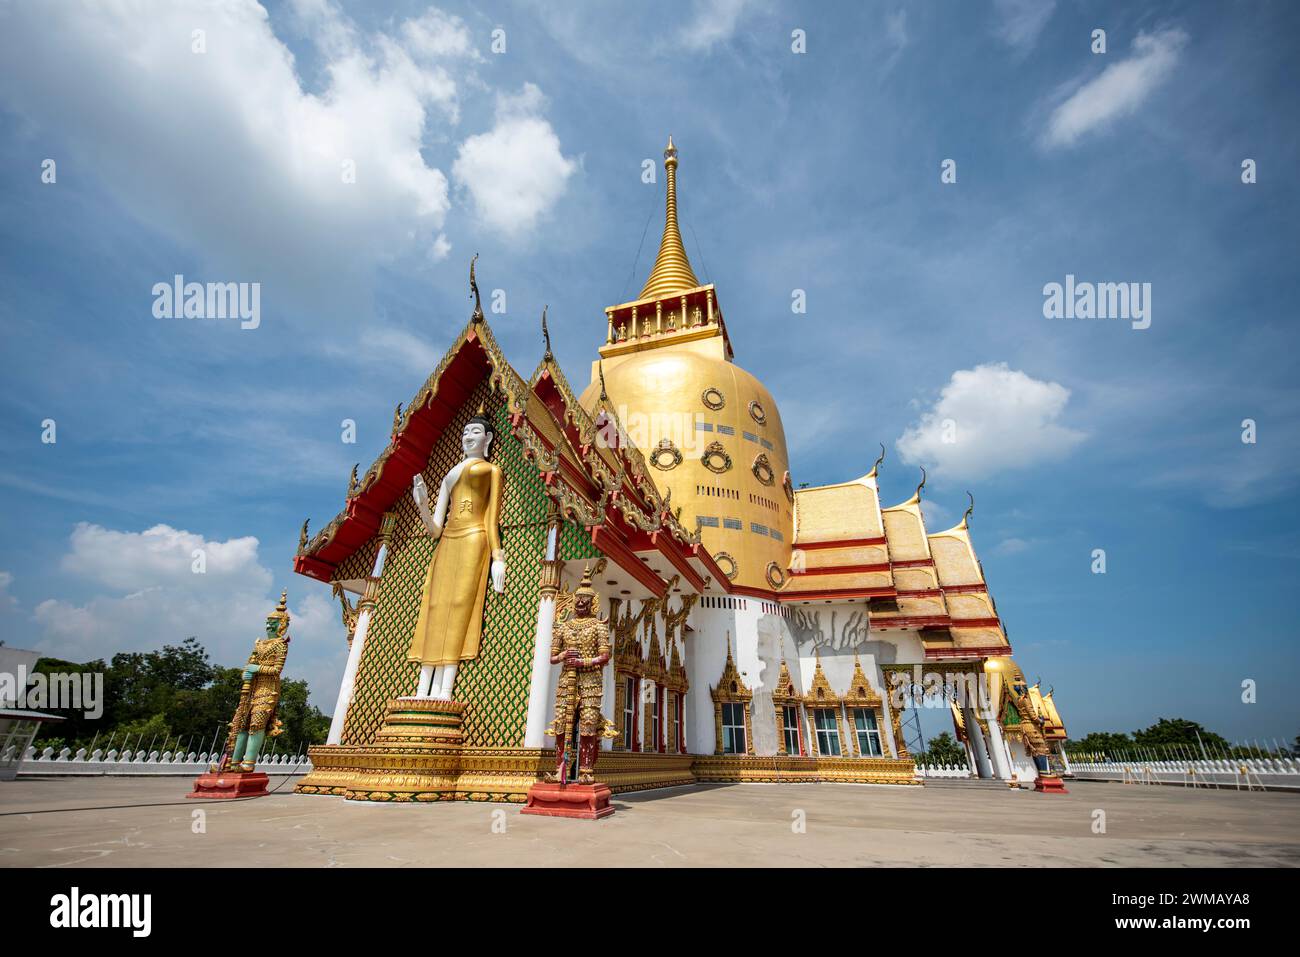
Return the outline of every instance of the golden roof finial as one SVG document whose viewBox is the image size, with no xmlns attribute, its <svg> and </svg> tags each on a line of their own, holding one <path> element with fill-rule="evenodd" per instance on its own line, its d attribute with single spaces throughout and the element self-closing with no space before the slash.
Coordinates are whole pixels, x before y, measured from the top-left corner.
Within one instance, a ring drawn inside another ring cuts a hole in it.
<svg viewBox="0 0 1300 957">
<path fill-rule="evenodd" d="M 356 494 L 359 486 L 358 473 L 359 467 L 359 463 L 355 463 L 350 475 L 347 495 L 346 497 L 350 499 Z"/>
<path fill-rule="evenodd" d="M 920 466 L 921 474 L 921 480 L 914 493 L 914 498 L 919 501 L 921 493 L 927 481 L 927 475 L 924 466 Z"/>
<path fill-rule="evenodd" d="M 548 306 L 544 305 L 541 321 L 542 332 L 544 339 L 545 347 L 544 360 L 553 360 L 553 356 L 547 321 L 547 312 Z"/>
<path fill-rule="evenodd" d="M 470 264 L 470 274 L 469 279 L 471 291 L 475 304 L 471 319 L 474 322 L 481 322 L 484 318 L 484 314 L 481 307 L 481 303 L 479 291 L 476 280 L 475 269 L 475 263 L 479 255 L 475 252 Z"/>
<path fill-rule="evenodd" d="M 885 459 L 885 446 L 880 442 L 880 454 L 869 473 L 868 473 L 871 478 L 878 474 L 878 469 Z"/>
<path fill-rule="evenodd" d="M 676 186 L 677 150 L 670 136 L 664 152 L 664 164 L 667 180 L 665 222 L 660 248 L 656 260 L 649 276 L 639 295 L 639 299 L 657 298 L 700 286 L 691 266 L 679 233 Z"/>
<path fill-rule="evenodd" d="M 308 531 L 310 518 L 304 520 L 301 528 L 298 549 L 299 553 L 305 552 L 308 542 Z"/>
<path fill-rule="evenodd" d="M 973 512 L 974 504 L 973 496 L 968 490 L 966 493 L 969 500 L 969 505 L 964 514 L 961 524 L 962 527 L 966 527 Z"/>
<path fill-rule="evenodd" d="M 598 361 L 598 370 L 600 385 L 600 399 L 604 400 L 608 399 L 606 388 L 605 379 L 603 371 L 603 361 Z"/>
</svg>

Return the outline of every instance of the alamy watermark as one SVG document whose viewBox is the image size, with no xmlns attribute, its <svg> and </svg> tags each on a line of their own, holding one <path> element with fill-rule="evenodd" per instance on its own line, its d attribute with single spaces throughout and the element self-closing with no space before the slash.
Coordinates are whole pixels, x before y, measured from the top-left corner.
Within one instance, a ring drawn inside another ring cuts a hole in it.
<svg viewBox="0 0 1300 957">
<path fill-rule="evenodd" d="M 176 274 L 171 283 L 159 282 L 154 284 L 151 291 L 154 298 L 152 313 L 156 318 L 219 319 L 240 319 L 240 329 L 257 329 L 260 324 L 260 282 L 186 282 L 182 274 Z"/>
<path fill-rule="evenodd" d="M 966 673 L 923 671 L 923 665 L 917 663 L 911 671 L 893 670 L 888 671 L 890 706 L 897 711 L 905 707 L 948 708 L 954 705 L 963 710 L 971 708 L 982 718 L 988 719 L 994 716 L 994 702 L 1000 700 L 1001 678 L 998 674 Z"/>
<path fill-rule="evenodd" d="M 1043 286 L 1043 315 L 1050 319 L 1105 319 L 1130 320 L 1133 330 L 1145 330 L 1151 325 L 1152 286 L 1151 282 L 1076 282 L 1074 274 L 1067 274 L 1064 283 L 1050 282 Z"/>
<path fill-rule="evenodd" d="M 20 665 L 16 673 L 0 672 L 0 704 L 10 704 L 20 710 L 58 710 L 81 711 L 87 719 L 97 719 L 104 715 L 103 672 L 80 672 L 28 673 L 25 666 Z"/>
</svg>

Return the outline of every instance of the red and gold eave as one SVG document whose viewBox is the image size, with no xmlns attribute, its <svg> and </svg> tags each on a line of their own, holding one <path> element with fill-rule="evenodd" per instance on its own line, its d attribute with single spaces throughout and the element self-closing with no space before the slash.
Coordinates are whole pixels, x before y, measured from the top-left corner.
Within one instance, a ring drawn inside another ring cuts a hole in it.
<svg viewBox="0 0 1300 957">
<path fill-rule="evenodd" d="M 365 474 L 339 514 L 297 552 L 293 571 L 324 582 L 333 581 L 338 567 L 378 533 L 383 515 L 410 489 L 414 476 L 425 468 L 437 440 L 485 376 L 505 399 L 512 432 L 563 514 L 583 525 L 595 547 L 657 598 L 665 596 L 675 575 L 683 586 L 698 593 L 728 582 L 697 536 L 687 534 L 656 490 L 639 451 L 621 440 L 611 408 L 599 407 L 594 418 L 583 411 L 557 363 L 549 355 L 542 360 L 529 383 L 524 383 L 503 356 L 484 319 L 469 323 L 429 379 L 399 416 L 388 445 Z M 664 576 L 651 569 L 650 562 L 662 557 Z"/>
</svg>

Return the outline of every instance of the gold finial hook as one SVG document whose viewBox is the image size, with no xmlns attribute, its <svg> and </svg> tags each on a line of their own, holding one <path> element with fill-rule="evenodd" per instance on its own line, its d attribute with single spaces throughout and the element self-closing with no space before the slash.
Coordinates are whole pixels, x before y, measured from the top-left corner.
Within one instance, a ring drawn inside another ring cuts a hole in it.
<svg viewBox="0 0 1300 957">
<path fill-rule="evenodd" d="M 927 475 L 924 466 L 919 467 L 922 475 L 920 484 L 917 487 L 915 491 L 914 496 L 919 499 L 921 492 L 925 486 L 927 479 Z"/>
<path fill-rule="evenodd" d="M 478 256 L 475 252 L 470 264 L 470 275 L 469 279 L 471 292 L 475 303 L 474 310 L 472 316 L 472 321 L 477 322 L 483 321 L 484 315 L 482 310 L 479 289 L 476 281 L 475 266 Z"/>
<path fill-rule="evenodd" d="M 608 399 L 604 374 L 603 371 L 603 361 L 598 361 L 598 370 L 600 385 L 600 398 L 604 400 Z"/>
<path fill-rule="evenodd" d="M 886 456 L 885 451 L 885 446 L 880 442 L 880 454 L 874 464 L 870 472 L 871 475 L 875 475 L 878 473 L 878 469 L 885 459 Z"/>
<path fill-rule="evenodd" d="M 552 360 L 553 356 L 547 321 L 547 312 L 548 306 L 544 305 L 541 321 L 542 332 L 545 344 L 545 351 L 544 358 L 547 360 Z"/>
<path fill-rule="evenodd" d="M 966 493 L 969 500 L 969 505 L 963 516 L 962 523 L 963 526 L 967 525 L 970 518 L 973 512 L 974 506 L 974 501 L 973 496 L 968 490 Z"/>
<path fill-rule="evenodd" d="M 299 553 L 305 552 L 308 541 L 308 530 L 310 518 L 304 520 L 301 528 L 298 549 Z"/>
<path fill-rule="evenodd" d="M 348 499 L 352 498 L 357 492 L 359 485 L 358 474 L 359 466 L 359 462 L 354 465 L 351 472 L 347 495 Z"/>
</svg>

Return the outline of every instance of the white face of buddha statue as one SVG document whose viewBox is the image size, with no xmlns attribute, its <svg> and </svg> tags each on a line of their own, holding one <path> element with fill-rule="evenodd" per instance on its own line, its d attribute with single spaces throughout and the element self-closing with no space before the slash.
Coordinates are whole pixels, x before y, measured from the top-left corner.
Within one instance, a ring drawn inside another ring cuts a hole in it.
<svg viewBox="0 0 1300 957">
<path fill-rule="evenodd" d="M 465 426 L 462 436 L 462 447 L 467 458 L 486 458 L 492 437 L 481 422 L 472 421 Z"/>
</svg>

